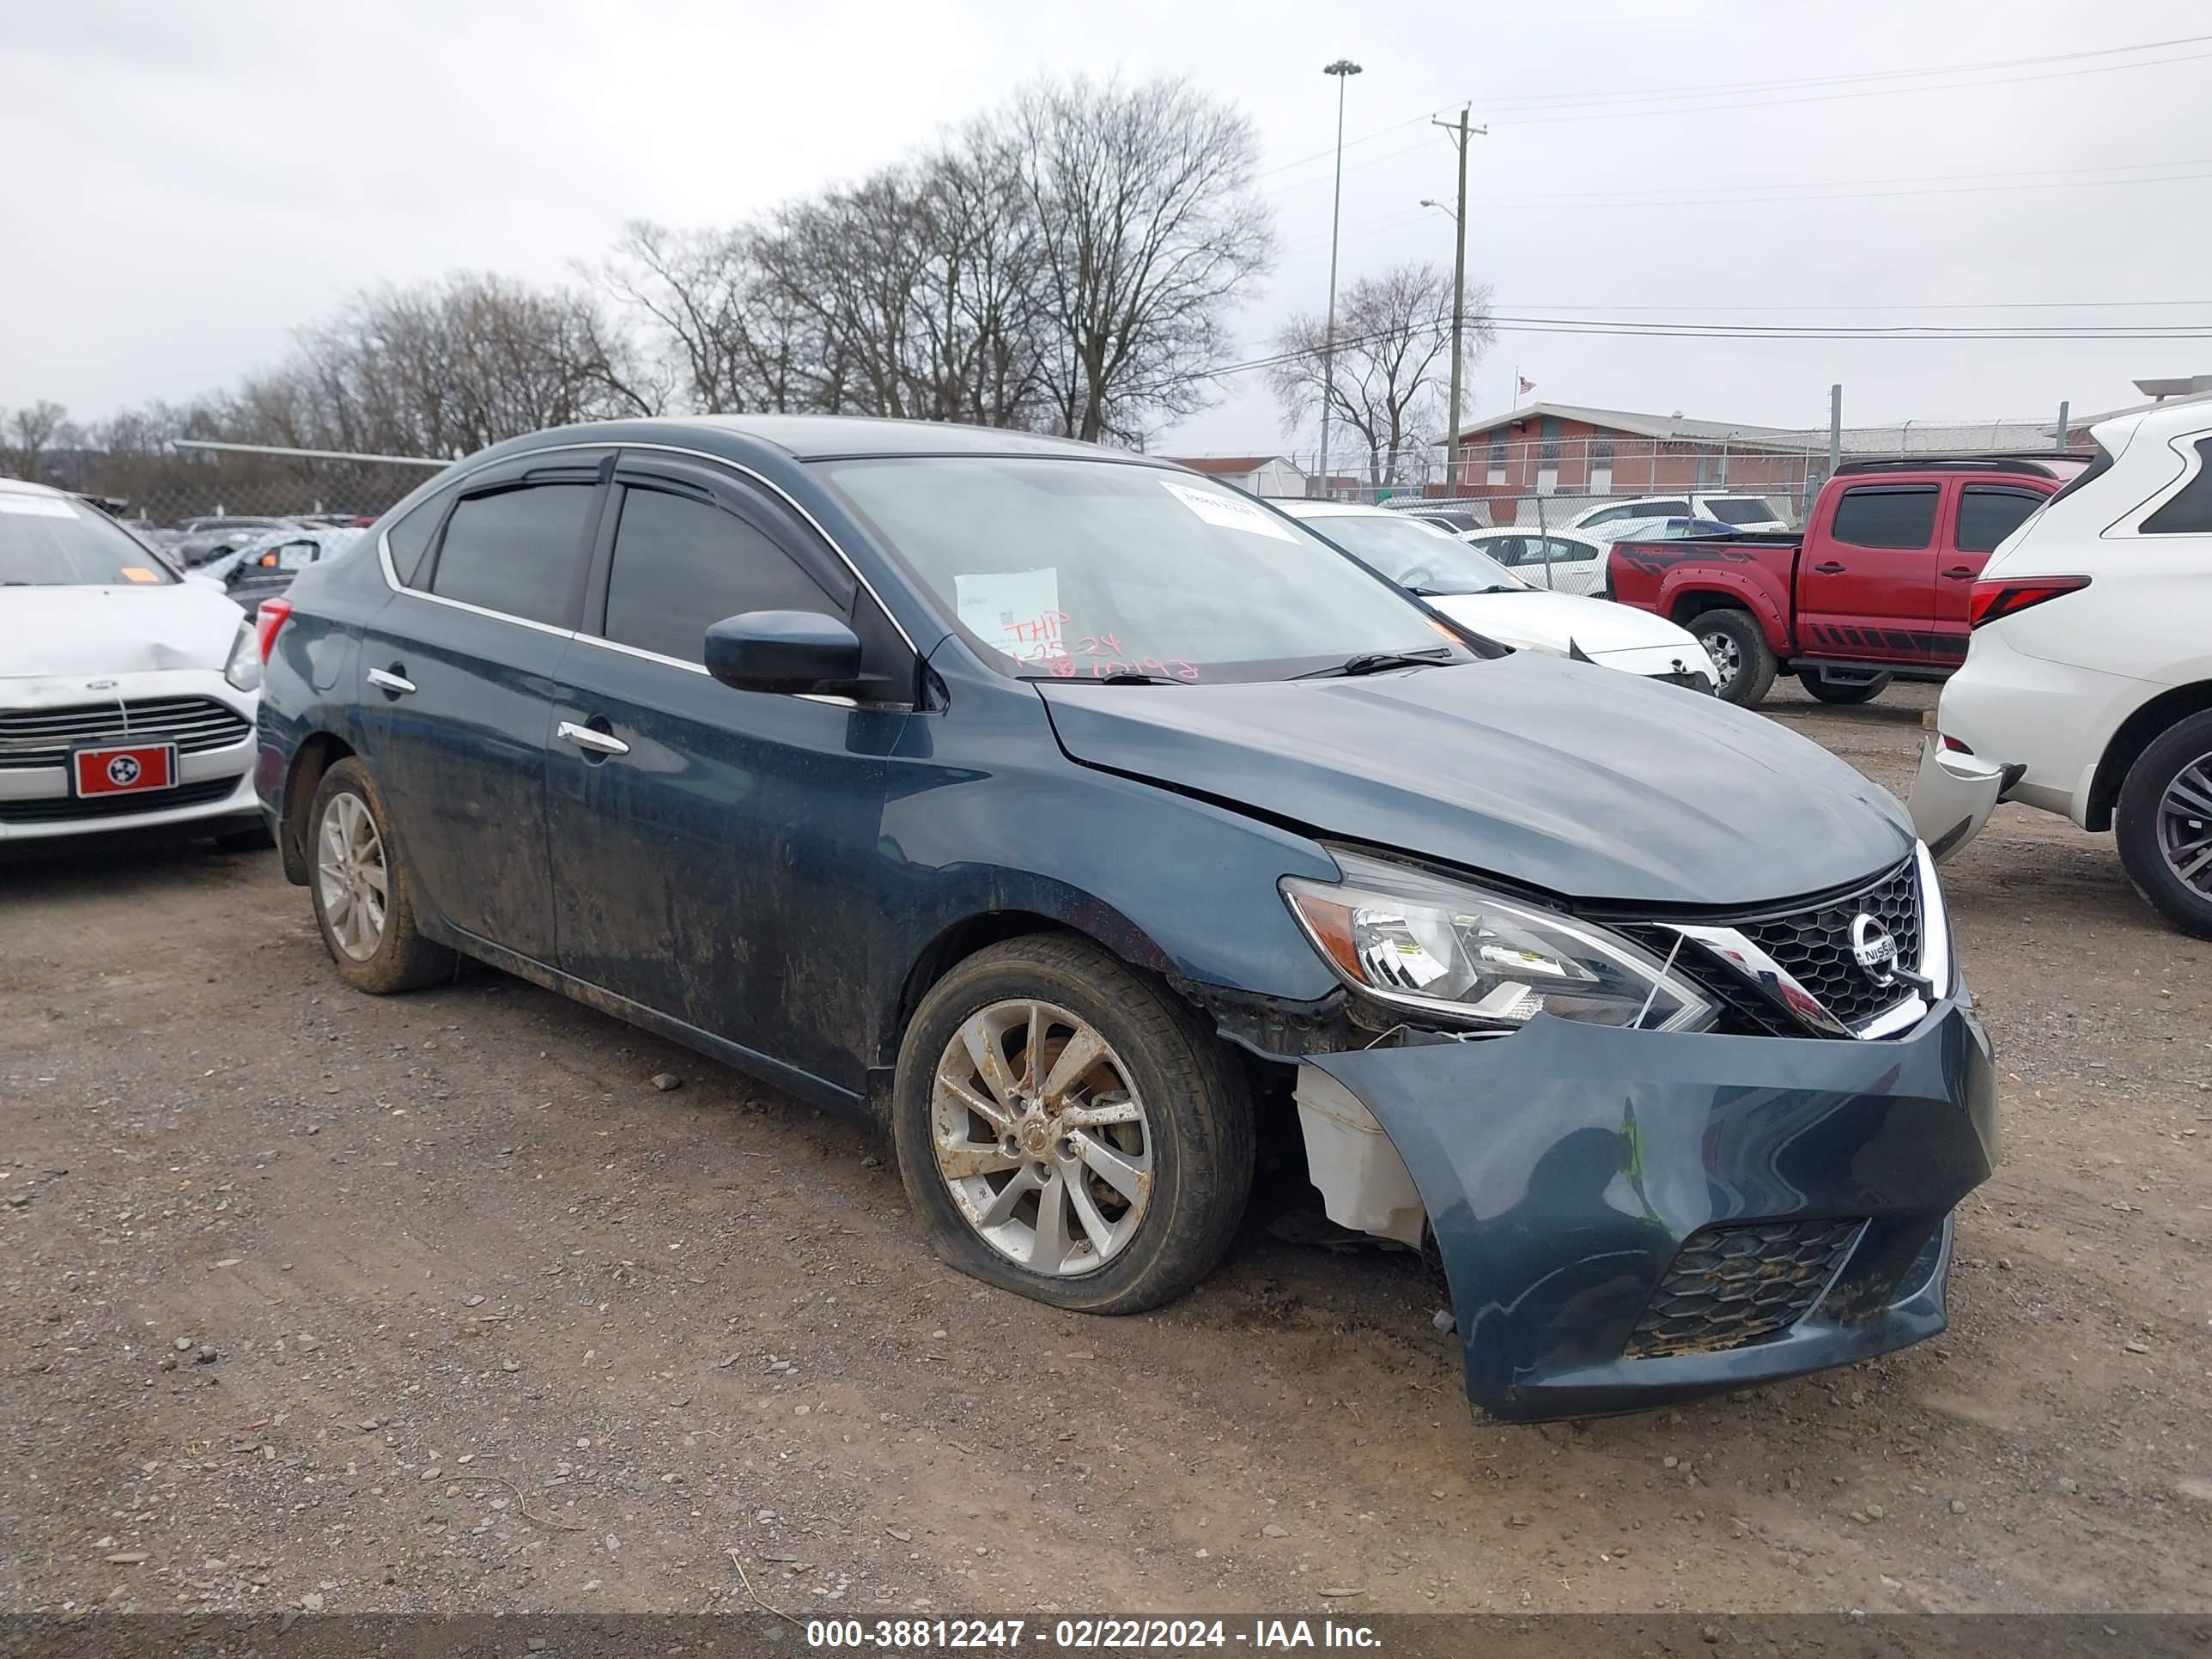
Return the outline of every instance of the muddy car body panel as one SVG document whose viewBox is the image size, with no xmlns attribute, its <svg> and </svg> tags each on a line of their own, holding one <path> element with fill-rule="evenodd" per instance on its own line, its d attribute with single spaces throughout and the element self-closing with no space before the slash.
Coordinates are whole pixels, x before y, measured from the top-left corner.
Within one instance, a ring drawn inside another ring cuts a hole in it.
<svg viewBox="0 0 2212 1659">
<path fill-rule="evenodd" d="M 377 781 L 422 934 L 715 1055 L 817 1103 L 882 1118 L 915 1007 L 946 968 L 990 944 L 1047 930 L 1077 933 L 1164 985 L 1279 1082 L 1320 1066 L 1371 1114 L 1410 1170 L 1451 1273 L 1475 1400 L 1505 1416 L 1603 1410 L 1810 1369 L 1903 1345 L 1941 1328 L 1945 1217 L 1987 1167 L 1987 1059 L 1953 970 L 1939 902 L 1906 969 L 1942 961 L 1923 1006 L 1887 990 L 1883 1019 L 1792 1024 L 1796 980 L 1706 960 L 1684 1013 L 1708 1029 L 1620 1029 L 1553 1018 L 1474 1041 L 1462 1015 L 1371 995 L 1317 945 L 1285 884 L 1325 890 L 1364 859 L 1615 939 L 1622 959 L 1656 964 L 1672 925 L 1761 939 L 1821 982 L 1854 909 L 1913 889 L 1914 837 L 1893 800 L 1796 736 L 1720 703 L 1562 659 L 1482 647 L 1259 504 L 1216 491 L 1195 516 L 1359 574 L 1343 605 L 1385 605 L 1395 650 L 1377 672 L 1248 651 L 1216 679 L 1163 650 L 1094 684 L 989 648 L 874 517 L 887 509 L 840 469 L 881 461 L 1039 457 L 1059 465 L 1058 497 L 1183 502 L 1203 491 L 1176 467 L 1032 435 L 875 422 L 720 418 L 581 427 L 498 447 L 427 483 L 353 548 L 301 572 L 268 645 L 258 788 L 295 881 L 312 878 L 307 812 L 327 766 L 354 755 Z M 761 617 L 849 619 L 860 677 L 792 693 L 720 682 L 701 661 L 612 638 L 614 547 L 639 490 L 720 501 L 788 553 L 821 600 L 752 608 Z M 560 547 L 580 574 L 518 598 L 533 618 L 434 593 L 459 507 L 483 496 L 539 488 L 596 491 Z M 1723 1347 L 1683 1351 L 1679 1310 L 1655 1339 L 1637 1334 L 1656 1285 L 1704 1258 L 1713 1227 L 1778 1228 L 1789 1285 L 1828 1274 L 1781 1328 L 1737 1319 Z M 963 533 L 951 553 L 1005 588 L 1036 575 Z"/>
<path fill-rule="evenodd" d="M 1535 1418 L 1603 1413 L 1825 1368 L 1898 1347 L 1942 1330 L 1948 1214 L 1990 1172 L 1995 1155 L 1992 1075 L 1987 1042 L 1970 1010 L 1949 1001 L 1901 1040 L 1856 1042 L 1593 1029 L 1542 1016 L 1511 1036 L 1315 1057 L 1310 1060 L 1349 1088 L 1386 1128 L 1420 1190 L 1452 1287 L 1471 1399 L 1497 1416 Z"/>
</svg>

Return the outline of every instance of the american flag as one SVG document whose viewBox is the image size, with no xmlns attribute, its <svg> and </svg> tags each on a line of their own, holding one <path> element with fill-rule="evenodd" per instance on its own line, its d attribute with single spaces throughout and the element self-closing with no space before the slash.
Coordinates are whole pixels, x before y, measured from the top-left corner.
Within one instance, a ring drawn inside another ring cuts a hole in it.
<svg viewBox="0 0 2212 1659">
<path fill-rule="evenodd" d="M 1535 389 L 1535 383 L 1523 377 L 1516 377 L 1518 380 L 1518 388 L 1520 392 L 1523 394 L 1529 392 Z"/>
</svg>

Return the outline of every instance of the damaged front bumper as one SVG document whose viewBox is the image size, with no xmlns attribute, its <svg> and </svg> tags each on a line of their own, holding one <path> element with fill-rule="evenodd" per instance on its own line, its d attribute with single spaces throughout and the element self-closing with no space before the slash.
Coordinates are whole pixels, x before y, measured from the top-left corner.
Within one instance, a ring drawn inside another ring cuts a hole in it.
<svg viewBox="0 0 2212 1659">
<path fill-rule="evenodd" d="M 1954 854 L 1982 831 L 2004 793 L 2018 781 L 2025 768 L 2002 765 L 1960 750 L 1946 749 L 1939 738 L 1927 740 L 1908 803 L 1916 833 L 1939 864 Z"/>
<path fill-rule="evenodd" d="M 1905 1346 L 1943 1329 L 1953 1208 L 1990 1173 L 1994 1158 L 1993 1070 L 1987 1037 L 1965 1001 L 1948 1000 L 1902 1037 L 1853 1041 L 1625 1030 L 1540 1017 L 1510 1036 L 1310 1056 L 1304 1060 L 1350 1093 L 1389 1136 L 1419 1194 L 1451 1285 L 1470 1399 L 1498 1418 L 1530 1419 L 1628 1411 L 1849 1363 Z"/>
</svg>

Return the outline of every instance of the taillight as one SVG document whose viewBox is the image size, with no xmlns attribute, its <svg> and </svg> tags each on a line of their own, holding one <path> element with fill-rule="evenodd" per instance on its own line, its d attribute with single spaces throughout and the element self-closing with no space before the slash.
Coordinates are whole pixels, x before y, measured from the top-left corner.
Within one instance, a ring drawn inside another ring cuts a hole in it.
<svg viewBox="0 0 2212 1659">
<path fill-rule="evenodd" d="M 293 607 L 288 599 L 279 598 L 263 600 L 258 607 L 256 620 L 258 644 L 262 662 L 265 665 L 270 658 L 277 634 L 291 615 Z"/>
<path fill-rule="evenodd" d="M 1972 587 L 1970 599 L 1970 629 L 1976 629 L 2088 586 L 2090 579 L 2085 574 L 1977 580 Z"/>
</svg>

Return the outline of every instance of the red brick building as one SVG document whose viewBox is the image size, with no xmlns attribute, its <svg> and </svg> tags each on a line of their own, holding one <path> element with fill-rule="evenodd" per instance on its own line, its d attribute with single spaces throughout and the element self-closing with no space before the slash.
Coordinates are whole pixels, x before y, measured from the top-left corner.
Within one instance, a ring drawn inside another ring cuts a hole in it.
<svg viewBox="0 0 2212 1659">
<path fill-rule="evenodd" d="M 1539 402 L 1462 429 L 1449 495 L 1522 497 L 1548 495 L 1619 496 L 1692 489 L 1795 492 L 1802 487 L 1813 457 L 1825 458 L 1825 435 L 1775 428 Z"/>
</svg>

